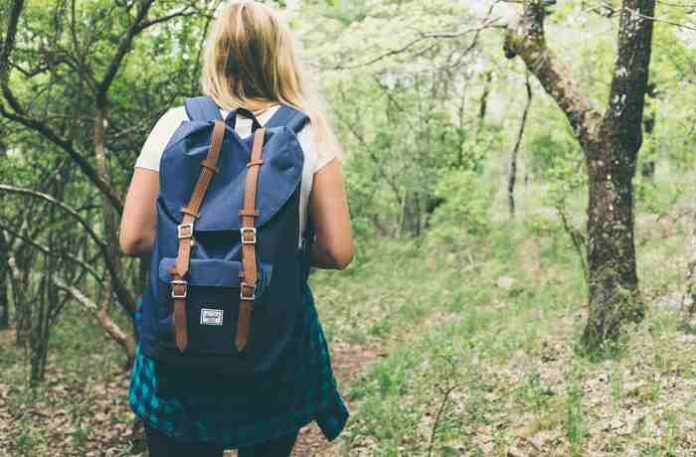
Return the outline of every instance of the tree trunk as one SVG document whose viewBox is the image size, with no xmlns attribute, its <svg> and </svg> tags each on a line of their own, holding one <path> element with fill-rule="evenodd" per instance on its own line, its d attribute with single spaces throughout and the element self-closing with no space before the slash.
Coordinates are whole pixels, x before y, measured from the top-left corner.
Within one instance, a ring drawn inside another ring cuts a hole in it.
<svg viewBox="0 0 696 457">
<path fill-rule="evenodd" d="M 598 158 L 587 161 L 589 193 L 587 228 L 588 234 L 587 259 L 589 270 L 589 316 L 583 336 L 583 341 L 587 347 L 598 347 L 606 340 L 616 340 L 620 333 L 620 325 L 623 320 L 638 322 L 643 318 L 645 310 L 638 293 L 638 280 L 635 259 L 632 183 L 635 167 L 627 164 L 622 165 L 617 158 L 622 156 L 621 147 L 617 147 L 612 140 L 608 138 L 592 147 L 587 156 Z"/>
<path fill-rule="evenodd" d="M 526 97 L 526 101 L 521 120 L 516 141 L 511 154 L 508 170 L 508 183 L 507 187 L 508 193 L 508 198 L 509 214 L 511 218 L 515 217 L 516 206 L 515 197 L 515 188 L 517 177 L 518 157 L 527 123 L 528 116 L 531 106 L 533 94 L 529 78 L 529 72 L 527 72 L 525 77 Z"/>
<path fill-rule="evenodd" d="M 523 0 L 523 11 L 520 19 L 509 26 L 504 48 L 506 56 L 510 58 L 518 55 L 565 114 L 585 154 L 589 184 L 588 218 L 587 222 L 588 240 L 587 253 L 589 274 L 588 289 L 589 315 L 583 338 L 584 346 L 590 350 L 600 349 L 606 340 L 614 340 L 619 336 L 622 320 L 639 321 L 645 315 L 644 307 L 639 298 L 633 229 L 634 222 L 633 211 L 632 180 L 635 174 L 637 157 L 642 143 L 642 122 L 648 85 L 655 0 L 623 0 L 621 7 L 617 56 L 609 96 L 609 104 L 603 114 L 595 110 L 566 65 L 557 62 L 547 45 L 544 26 L 548 3 L 543 0 Z"/>
<path fill-rule="evenodd" d="M 18 347 L 23 347 L 28 343 L 31 330 L 31 321 L 32 323 L 30 296 L 29 298 L 30 281 L 29 270 L 27 266 L 32 264 L 31 255 L 28 251 L 24 250 L 15 254 L 9 251 L 9 265 L 12 276 L 11 280 L 12 286 L 16 337 L 15 342 Z"/>
<path fill-rule="evenodd" d="M 696 210 L 692 216 L 692 230 L 689 255 L 689 261 L 687 267 L 685 278 L 685 287 L 684 294 L 682 298 L 682 324 L 685 329 L 693 329 L 693 319 L 696 312 Z"/>
<path fill-rule="evenodd" d="M 488 71 L 485 76 L 483 91 L 479 103 L 478 122 L 478 126 L 477 131 L 480 132 L 484 124 L 488 110 L 488 104 L 492 82 L 492 72 Z"/>
<path fill-rule="evenodd" d="M 10 272 L 9 257 L 9 247 L 4 232 L 0 230 L 0 330 L 5 329 L 9 327 L 9 296 L 8 292 L 9 288 L 9 276 Z"/>
<path fill-rule="evenodd" d="M 112 204 L 106 197 L 102 195 L 102 212 L 104 224 L 104 237 L 107 241 L 108 262 L 112 265 L 112 270 L 118 273 L 112 273 L 104 286 L 102 293 L 104 297 L 98 313 L 99 322 L 107 333 L 125 350 L 129 367 L 134 359 L 134 349 L 130 344 L 130 337 L 119 329 L 110 317 L 108 311 L 114 289 L 123 309 L 131 320 L 132 327 L 135 328 L 134 316 L 135 308 L 135 299 L 117 274 L 123 270 L 118 248 L 118 230 L 116 224 L 116 215 Z M 106 100 L 98 100 L 93 134 L 95 150 L 96 168 L 100 178 L 106 182 L 110 182 L 105 142 L 106 108 Z M 121 286 L 115 289 L 114 285 Z"/>
</svg>

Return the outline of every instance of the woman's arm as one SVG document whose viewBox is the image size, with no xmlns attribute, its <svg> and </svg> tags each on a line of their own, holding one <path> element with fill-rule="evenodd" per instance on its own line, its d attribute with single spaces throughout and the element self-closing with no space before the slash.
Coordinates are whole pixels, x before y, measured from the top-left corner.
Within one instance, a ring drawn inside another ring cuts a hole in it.
<svg viewBox="0 0 696 457">
<path fill-rule="evenodd" d="M 142 256 L 150 253 L 153 247 L 156 231 L 156 200 L 159 189 L 159 173 L 153 170 L 137 167 L 132 178 L 125 203 L 121 221 L 119 241 L 121 251 L 127 256 Z"/>
<path fill-rule="evenodd" d="M 350 264 L 354 253 L 354 246 L 350 218 L 342 173 L 341 161 L 333 160 L 314 175 L 312 190 L 310 196 L 310 208 L 316 236 L 311 253 L 312 265 L 319 268 L 344 269 Z"/>
</svg>

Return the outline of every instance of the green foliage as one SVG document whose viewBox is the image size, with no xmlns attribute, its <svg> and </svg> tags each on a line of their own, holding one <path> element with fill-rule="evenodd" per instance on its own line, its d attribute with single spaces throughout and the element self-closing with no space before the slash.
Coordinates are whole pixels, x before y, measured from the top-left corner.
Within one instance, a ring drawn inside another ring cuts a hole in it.
<svg viewBox="0 0 696 457">
<path fill-rule="evenodd" d="M 339 450 L 347 455 L 453 455 L 511 455 L 512 448 L 538 438 L 542 450 L 527 448 L 529 455 L 582 455 L 596 452 L 678 456 L 695 443 L 688 425 L 696 420 L 689 401 L 694 362 L 691 340 L 677 333 L 676 313 L 653 304 L 645 325 L 630 328 L 609 359 L 574 351 L 586 299 L 586 286 L 577 258 L 584 256 L 586 181 L 584 158 L 567 120 L 535 81 L 534 101 L 520 152 L 516 219 L 507 217 L 507 168 L 525 98 L 520 83 L 524 75 L 519 60 L 502 61 L 500 30 L 458 34 L 478 25 L 486 6 L 483 2 L 360 0 L 306 0 L 290 9 L 291 2 L 266 2 L 285 8 L 321 89 L 338 136 L 346 151 L 345 174 L 358 249 L 355 264 L 339 276 L 319 272 L 314 278 L 320 311 L 339 366 L 342 387 L 348 392 L 354 416 Z M 129 431 L 132 419 L 126 405 L 122 354 L 84 310 L 69 301 L 50 340 L 49 384 L 28 388 L 25 353 L 11 341 L 0 341 L 1 398 L 6 384 L 14 454 L 56 455 L 55 442 L 78 455 L 103 446 L 102 429 L 114 430 L 111 451 L 124 455 L 143 446 Z M 654 129 L 645 132 L 638 165 L 655 162 L 655 177 L 635 177 L 636 224 L 641 284 L 650 303 L 679 296 L 686 259 L 684 239 L 690 234 L 696 121 L 694 74 L 696 51 L 689 34 L 659 21 L 656 25 L 647 114 L 654 118 Z M 88 164 L 94 165 L 93 127 L 96 102 L 88 78 L 103 75 L 133 17 L 117 2 L 102 0 L 75 2 L 76 38 L 67 26 L 70 2 L 31 0 L 22 21 L 9 84 L 29 111 L 71 142 Z M 109 177 L 118 194 L 124 195 L 135 158 L 151 126 L 162 112 L 199 91 L 201 49 L 210 18 L 202 13 L 152 26 L 133 42 L 109 92 L 106 136 Z M 36 132 L 3 118 L 0 122 L 0 182 L 55 193 L 101 233 L 104 229 L 99 192 L 63 150 Z M 583 91 L 597 107 L 606 103 L 616 40 L 616 17 L 603 17 L 581 0 L 561 1 L 546 22 L 555 58 L 570 65 Z M 47 245 L 61 232 L 77 256 L 92 265 L 98 257 L 97 246 L 66 218 L 45 219 L 43 209 L 32 212 L 29 199 L 3 195 L 2 222 L 31 218 L 32 240 Z M 36 290 L 47 259 L 25 247 L 15 252 L 32 260 L 25 268 Z M 658 16 L 678 23 L 689 19 L 687 8 L 670 8 L 664 3 Z M 76 60 L 59 60 L 67 51 L 88 60 L 93 74 L 75 71 Z M 170 13 L 181 1 L 156 1 L 151 18 Z M 90 294 L 98 297 L 100 281 L 69 275 Z M 616 430 L 602 418 L 620 416 L 629 409 L 637 416 L 620 417 L 632 426 Z M 129 285 L 139 284 L 137 265 L 125 262 L 123 270 Z M 115 321 L 130 331 L 127 313 L 111 310 Z M 36 412 L 44 409 L 57 412 L 58 426 Z M 49 71 L 39 71 L 53 58 L 61 62 Z M 7 2 L 0 2 L 0 17 L 6 18 Z M 592 447 L 607 434 L 602 450 Z M 433 31 L 451 36 L 428 38 Z"/>
<path fill-rule="evenodd" d="M 566 419 L 565 426 L 568 440 L 574 456 L 582 455 L 582 445 L 584 441 L 586 432 L 584 421 L 584 417 L 582 405 L 583 393 L 577 386 L 571 384 L 568 388 L 566 395 Z"/>
<path fill-rule="evenodd" d="M 533 173 L 543 179 L 558 179 L 562 180 L 569 164 L 577 164 L 582 156 L 576 141 L 563 127 L 559 122 L 554 125 L 561 128 L 546 129 L 539 131 L 535 131 L 530 134 L 527 141 L 527 147 L 530 152 L 530 166 Z"/>
<path fill-rule="evenodd" d="M 435 189 L 435 196 L 442 202 L 434 212 L 431 221 L 431 230 L 430 234 L 440 242 L 450 246 L 454 249 L 461 249 L 475 239 L 484 237 L 491 230 L 490 211 L 490 203 L 493 197 L 493 189 L 489 186 L 482 185 L 481 178 L 473 172 L 456 170 L 446 173 L 439 181 Z"/>
</svg>

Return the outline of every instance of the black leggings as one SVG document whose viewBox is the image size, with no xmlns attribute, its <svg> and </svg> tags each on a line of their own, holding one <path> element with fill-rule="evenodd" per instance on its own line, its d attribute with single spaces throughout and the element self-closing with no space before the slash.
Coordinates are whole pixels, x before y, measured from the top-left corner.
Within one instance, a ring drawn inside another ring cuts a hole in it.
<svg viewBox="0 0 696 457">
<path fill-rule="evenodd" d="M 152 427 L 146 426 L 145 428 L 149 453 L 149 457 L 222 457 L 224 449 L 218 446 L 204 443 L 182 443 L 164 435 Z M 238 449 L 238 457 L 289 457 L 293 448 L 297 437 L 297 431 L 295 433 L 264 443 Z"/>
</svg>

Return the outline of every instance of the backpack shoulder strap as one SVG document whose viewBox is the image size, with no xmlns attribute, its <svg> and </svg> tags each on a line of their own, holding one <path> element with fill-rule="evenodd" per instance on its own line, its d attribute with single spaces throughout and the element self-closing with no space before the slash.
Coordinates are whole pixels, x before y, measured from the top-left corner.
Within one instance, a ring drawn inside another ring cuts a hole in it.
<svg viewBox="0 0 696 457">
<path fill-rule="evenodd" d="M 296 134 L 300 132 L 305 125 L 309 122 L 309 117 L 304 113 L 287 105 L 282 105 L 265 125 L 266 128 L 270 128 L 286 126 L 295 132 Z"/>
<path fill-rule="evenodd" d="M 222 117 L 220 113 L 219 108 L 213 100 L 207 96 L 200 96 L 198 97 L 189 98 L 185 100 L 185 110 L 190 120 L 201 121 L 209 121 L 222 120 Z"/>
<path fill-rule="evenodd" d="M 214 175 L 218 173 L 217 165 L 225 132 L 225 124 L 221 121 L 215 121 L 211 139 L 211 145 L 206 157 L 201 164 L 201 171 L 187 206 L 181 209 L 182 217 L 181 223 L 177 227 L 177 234 L 179 243 L 176 264 L 170 272 L 172 276 L 171 287 L 171 296 L 174 304 L 173 315 L 173 322 L 176 346 L 182 353 L 188 345 L 186 302 L 188 293 L 188 275 L 192 250 L 194 243 L 194 222 L 198 215 L 206 193 Z"/>
<path fill-rule="evenodd" d="M 247 165 L 248 169 L 244 187 L 243 208 L 239 213 L 242 224 L 240 230 L 242 249 L 242 282 L 240 286 L 240 298 L 235 345 L 239 353 L 246 348 L 250 327 L 252 308 L 256 297 L 255 293 L 258 279 L 258 270 L 256 248 L 257 239 L 256 230 L 256 219 L 260 214 L 256 206 L 257 191 L 260 169 L 263 163 L 262 155 L 266 129 L 261 127 L 255 131 L 251 155 Z"/>
</svg>

